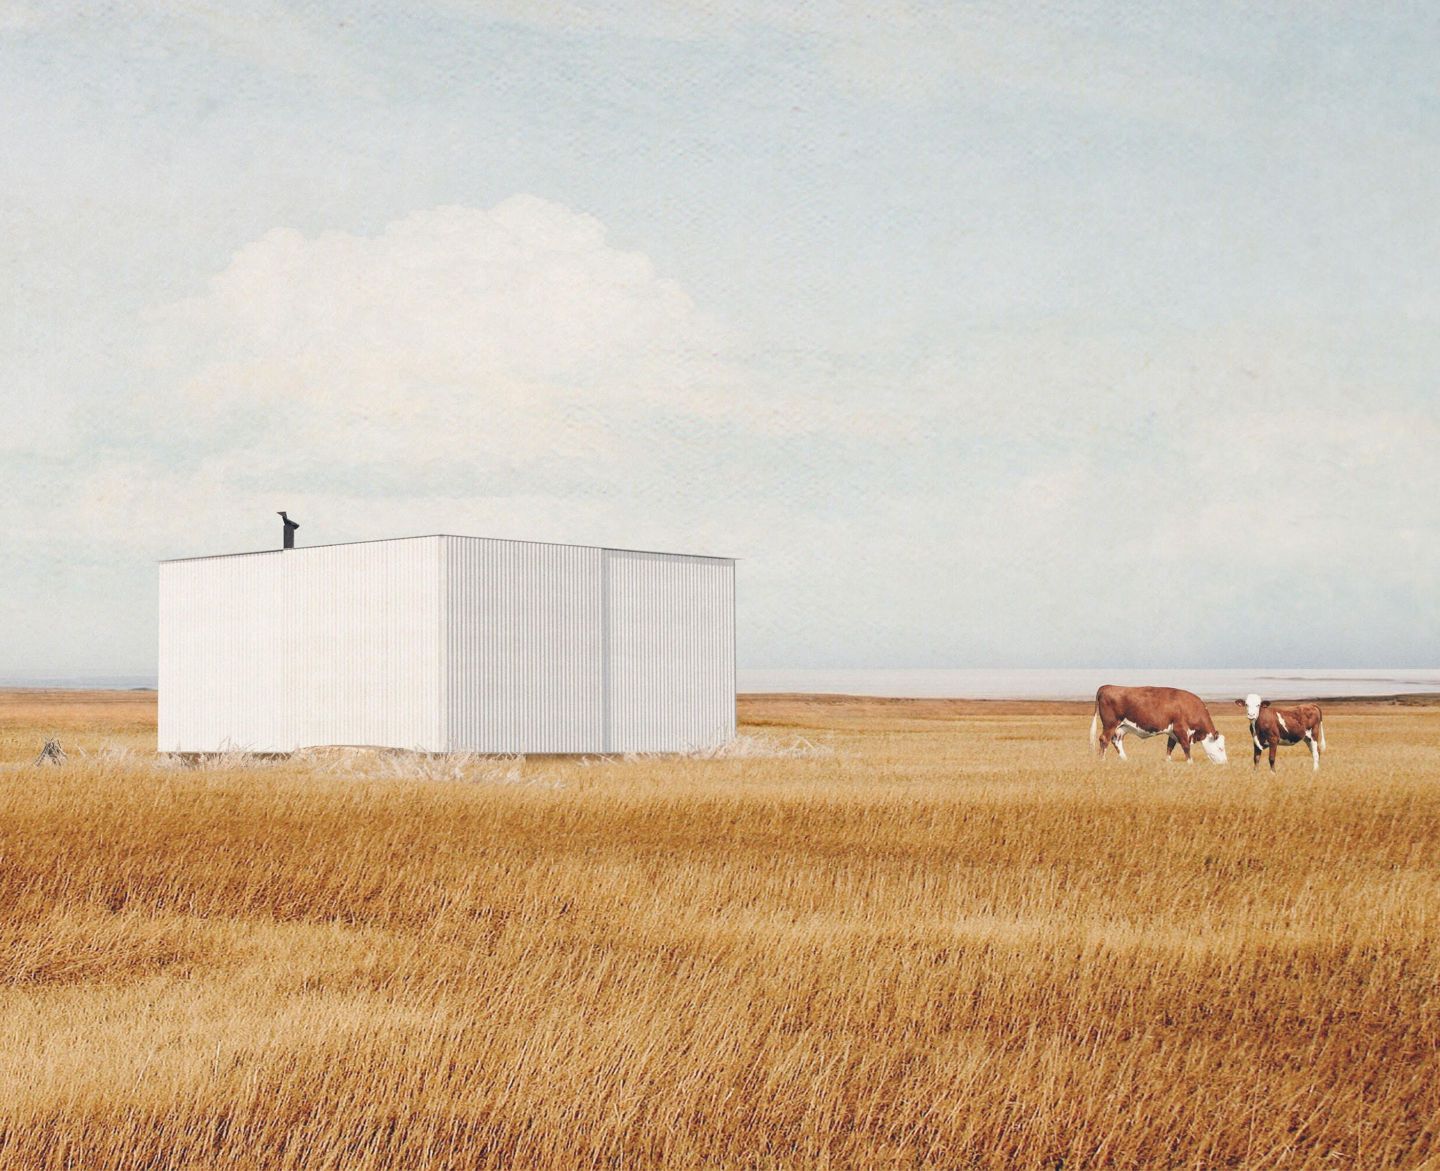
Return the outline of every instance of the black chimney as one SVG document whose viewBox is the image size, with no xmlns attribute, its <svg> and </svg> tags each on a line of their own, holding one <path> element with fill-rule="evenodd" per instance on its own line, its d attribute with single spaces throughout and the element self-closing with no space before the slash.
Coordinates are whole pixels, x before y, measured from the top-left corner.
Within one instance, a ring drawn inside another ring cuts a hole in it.
<svg viewBox="0 0 1440 1171">
<path fill-rule="evenodd" d="M 300 527 L 298 523 L 288 518 L 286 511 L 281 511 L 277 513 L 282 517 L 284 527 L 283 534 L 283 549 L 294 549 L 294 532 Z"/>
</svg>

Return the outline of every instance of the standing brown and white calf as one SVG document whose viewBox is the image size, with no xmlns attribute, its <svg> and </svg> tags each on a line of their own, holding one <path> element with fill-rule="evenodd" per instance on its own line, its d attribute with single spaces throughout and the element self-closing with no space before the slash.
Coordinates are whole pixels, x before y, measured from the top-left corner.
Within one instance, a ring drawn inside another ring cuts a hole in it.
<svg viewBox="0 0 1440 1171">
<path fill-rule="evenodd" d="M 1270 769 L 1275 771 L 1277 747 L 1282 744 L 1290 745 L 1306 741 L 1312 756 L 1312 771 L 1319 771 L 1319 753 L 1326 749 L 1321 708 L 1313 703 L 1277 708 L 1253 692 L 1242 700 L 1235 700 L 1236 704 L 1244 708 L 1249 719 L 1254 752 L 1253 763 L 1257 768 L 1262 750 L 1268 749 Z"/>
<path fill-rule="evenodd" d="M 1130 687 L 1104 685 L 1097 692 L 1090 736 L 1092 745 L 1098 745 L 1102 758 L 1112 741 L 1122 761 L 1126 758 L 1122 740 L 1129 731 L 1144 739 L 1163 732 L 1168 736 L 1166 761 L 1177 743 L 1182 747 L 1187 763 L 1192 763 L 1191 746 L 1197 740 L 1213 763 L 1227 764 L 1224 736 L 1218 732 L 1205 704 L 1195 694 L 1181 689 L 1162 687 Z"/>
</svg>

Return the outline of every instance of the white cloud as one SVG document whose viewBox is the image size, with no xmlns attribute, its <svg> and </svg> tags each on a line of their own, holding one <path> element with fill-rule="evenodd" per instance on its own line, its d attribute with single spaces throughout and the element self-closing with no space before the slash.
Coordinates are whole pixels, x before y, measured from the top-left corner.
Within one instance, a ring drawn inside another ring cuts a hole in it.
<svg viewBox="0 0 1440 1171">
<path fill-rule="evenodd" d="M 193 428 L 250 436 L 252 458 L 334 455 L 356 463 L 491 457 L 517 461 L 614 455 L 624 425 L 654 411 L 711 415 L 737 380 L 735 368 L 716 356 L 723 340 L 676 282 L 658 274 L 646 255 L 613 247 L 595 219 L 532 196 L 515 196 L 488 210 L 448 206 L 413 213 L 372 237 L 332 231 L 313 238 L 279 228 L 241 249 L 202 294 L 154 312 L 150 361 L 156 376 L 182 385 L 183 416 Z"/>
<path fill-rule="evenodd" d="M 306 543 L 442 531 L 752 555 L 796 543 L 795 528 L 842 459 L 834 442 L 871 449 L 913 437 L 913 419 L 882 396 L 867 408 L 860 393 L 757 369 L 733 356 L 741 346 L 705 317 L 682 288 L 639 253 L 616 248 L 596 220 L 539 198 L 518 196 L 489 209 L 446 207 L 416 212 L 371 235 L 273 230 L 242 248 L 196 295 L 155 309 L 148 319 L 146 399 L 96 422 L 85 461 L 67 462 L 46 479 L 20 479 L 0 502 L 0 527 L 40 555 L 50 532 L 92 555 L 141 564 L 157 557 L 273 544 L 274 510 L 284 507 L 302 519 Z"/>
<path fill-rule="evenodd" d="M 148 362 L 161 391 L 152 403 L 159 447 L 186 433 L 193 450 L 215 452 L 209 472 L 238 484 L 267 477 L 314 484 L 326 468 L 375 473 L 393 491 L 423 491 L 486 467 L 493 476 L 545 478 L 563 495 L 582 482 L 609 486 L 639 476 L 657 447 L 713 443 L 715 431 L 777 437 L 817 434 L 904 438 L 907 423 L 886 405 L 849 402 L 824 383 L 800 385 L 784 371 L 760 371 L 737 356 L 740 346 L 642 253 L 616 248 L 597 220 L 546 200 L 521 194 L 488 209 L 441 207 L 412 213 L 373 236 L 331 231 L 312 237 L 280 228 L 243 247 L 200 294 L 153 312 Z"/>
<path fill-rule="evenodd" d="M 294 230 L 277 229 L 242 249 L 201 298 L 174 306 L 159 316 L 206 330 L 229 349 L 283 359 L 312 355 L 332 357 L 359 347 L 402 353 L 431 378 L 486 376 L 502 371 L 533 379 L 564 378 L 583 368 L 608 370 L 648 353 L 692 348 L 700 333 L 694 305 L 676 283 L 659 276 L 646 256 L 610 247 L 598 221 L 533 196 L 516 196 L 489 210 L 447 206 L 411 214 L 372 238 L 331 231 L 310 240 Z"/>
</svg>

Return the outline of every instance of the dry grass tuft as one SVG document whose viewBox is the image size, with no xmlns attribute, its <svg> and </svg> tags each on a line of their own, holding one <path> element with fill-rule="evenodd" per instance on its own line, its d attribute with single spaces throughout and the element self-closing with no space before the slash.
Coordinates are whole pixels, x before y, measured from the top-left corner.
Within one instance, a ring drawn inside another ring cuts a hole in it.
<svg viewBox="0 0 1440 1171">
<path fill-rule="evenodd" d="M 802 736 L 786 739 L 740 733 L 725 743 L 712 749 L 697 750 L 689 755 L 697 759 L 796 758 L 831 756 L 834 750 L 831 746 L 814 742 Z"/>
<path fill-rule="evenodd" d="M 1163 746 L 1140 745 L 1129 768 L 1088 756 L 1088 707 L 747 702 L 742 740 L 710 758 L 467 760 L 344 751 L 166 769 L 150 755 L 154 732 L 136 703 L 31 694 L 0 696 L 0 1167 L 749 1167 L 756 1166 L 1417 1168 L 1440 1154 L 1440 711 L 1356 706 L 1326 722 L 1332 748 L 1318 777 L 1298 752 L 1283 756 L 1281 774 L 1158 763 Z M 56 768 L 29 767 L 44 732 L 59 729 L 71 760 Z"/>
</svg>

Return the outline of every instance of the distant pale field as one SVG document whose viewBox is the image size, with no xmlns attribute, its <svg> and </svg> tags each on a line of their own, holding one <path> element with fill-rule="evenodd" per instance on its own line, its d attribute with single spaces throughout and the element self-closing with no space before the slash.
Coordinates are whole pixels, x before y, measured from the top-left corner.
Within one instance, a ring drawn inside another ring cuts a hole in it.
<svg viewBox="0 0 1440 1171">
<path fill-rule="evenodd" d="M 1088 755 L 1088 704 L 765 699 L 744 702 L 741 751 L 718 759 L 431 761 L 337 754 L 194 769 L 153 760 L 153 696 L 0 692 L 0 1168 L 233 1168 L 782 1166 L 1411 1168 L 1440 1163 L 1440 708 L 1368 705 L 1331 708 L 1322 772 L 1298 749 L 1283 750 L 1279 775 L 1252 771 L 1240 713 L 1213 709 L 1232 744 L 1230 767 L 1162 765 L 1163 740 L 1134 744 L 1128 766 Z M 30 767 L 45 734 L 57 733 L 71 759 L 61 768 Z"/>
</svg>

